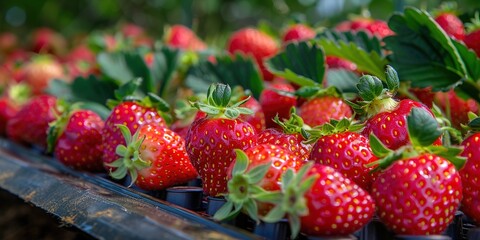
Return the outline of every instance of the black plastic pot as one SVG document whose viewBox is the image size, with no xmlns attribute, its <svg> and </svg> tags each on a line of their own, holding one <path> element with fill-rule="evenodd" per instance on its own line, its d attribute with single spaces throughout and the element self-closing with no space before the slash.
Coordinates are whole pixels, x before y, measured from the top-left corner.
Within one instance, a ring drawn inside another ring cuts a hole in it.
<svg viewBox="0 0 480 240">
<path fill-rule="evenodd" d="M 309 237 L 306 239 L 311 240 L 356 240 L 357 238 L 355 236 L 351 235 L 347 236 L 340 236 L 324 237 Z"/>
<path fill-rule="evenodd" d="M 463 240 L 463 219 L 464 215 L 461 211 L 457 211 L 455 215 L 454 221 L 450 224 L 444 234 L 450 237 L 451 237 L 452 240 Z"/>
<path fill-rule="evenodd" d="M 226 200 L 222 197 L 214 197 L 208 196 L 207 199 L 206 215 L 212 216 L 225 204 Z"/>
<path fill-rule="evenodd" d="M 165 199 L 166 201 L 187 209 L 195 211 L 201 210 L 202 206 L 203 189 L 201 187 L 185 186 L 178 186 L 176 187 L 171 187 L 166 190 L 166 195 Z"/>
<path fill-rule="evenodd" d="M 400 235 L 395 237 L 397 238 L 395 239 L 402 240 L 451 240 L 452 238 L 448 236 L 444 235 L 434 235 L 422 236 L 404 235 Z"/>
<path fill-rule="evenodd" d="M 354 234 L 358 239 L 365 240 L 394 240 L 394 233 L 387 228 L 379 219 L 375 217 L 365 226 Z"/>
<path fill-rule="evenodd" d="M 274 223 L 268 223 L 262 222 L 255 226 L 253 233 L 267 239 L 278 240 L 286 240 L 290 238 L 291 231 L 290 230 L 289 224 L 287 219 L 282 219 L 281 221 Z"/>
<path fill-rule="evenodd" d="M 473 228 L 475 229 L 470 229 L 468 233 L 467 238 L 469 240 L 480 240 L 480 228 Z"/>
</svg>

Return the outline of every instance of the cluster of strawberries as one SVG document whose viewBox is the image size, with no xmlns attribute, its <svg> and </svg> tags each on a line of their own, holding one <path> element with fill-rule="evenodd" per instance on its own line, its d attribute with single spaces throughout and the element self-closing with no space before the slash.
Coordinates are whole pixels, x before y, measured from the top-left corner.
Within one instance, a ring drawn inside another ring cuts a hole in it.
<svg viewBox="0 0 480 240">
<path fill-rule="evenodd" d="M 225 197 L 226 203 L 213 218 L 223 220 L 244 212 L 256 221 L 275 222 L 287 217 L 294 236 L 300 232 L 310 236 L 342 236 L 351 234 L 365 226 L 376 214 L 395 234 L 410 235 L 442 234 L 451 222 L 459 208 L 480 225 L 480 161 L 480 135 L 478 131 L 478 104 L 474 99 L 462 99 L 454 91 L 433 93 L 428 89 L 411 89 L 421 102 L 404 96 L 396 97 L 400 82 L 395 70 L 387 65 L 385 83 L 375 76 L 361 73 L 354 62 L 334 56 L 325 56 L 327 70 L 340 68 L 358 75 L 358 98 L 348 101 L 337 91 L 320 91 L 303 95 L 300 86 L 289 82 L 273 73 L 266 64 L 266 60 L 282 52 L 288 43 L 313 40 L 318 32 L 304 24 L 295 24 L 284 30 L 280 44 L 272 37 L 254 28 L 245 28 L 231 34 L 225 50 L 231 54 L 240 53 L 251 56 L 257 65 L 266 86 L 257 100 L 244 91 L 219 83 L 212 84 L 204 98 L 190 102 L 194 114 L 189 119 L 177 119 L 170 125 L 167 116 L 170 109 L 164 100 L 150 93 L 140 98 L 135 95 L 140 82 L 135 80 L 123 85 L 115 92 L 116 100 L 109 102 L 110 113 L 104 120 L 96 112 L 83 108 L 81 103 L 68 104 L 63 99 L 44 93 L 53 79 L 68 81 L 79 75 L 99 74 L 95 53 L 85 45 L 79 45 L 67 54 L 64 38 L 51 30 L 41 29 L 36 33 L 30 50 L 41 54 L 33 56 L 28 52 L 16 50 L 13 34 L 0 35 L 0 49 L 5 57 L 0 73 L 4 90 L 0 103 L 0 134 L 18 143 L 34 146 L 66 165 L 79 170 L 96 172 L 107 171 L 114 180 L 130 176 L 131 184 L 145 190 L 160 190 L 200 178 L 205 196 Z M 480 54 L 477 38 L 480 33 L 472 22 L 465 35 L 463 23 L 450 13 L 441 13 L 434 18 L 445 32 Z M 195 52 L 205 51 L 208 47 L 192 30 L 180 25 L 173 25 L 166 33 L 163 42 L 170 47 Z M 334 28 L 338 31 L 363 31 L 380 39 L 395 34 L 384 21 L 360 18 L 340 23 Z M 471 127 L 462 131 L 464 139 L 454 146 L 444 144 L 447 133 L 431 109 L 433 102 L 450 115 L 452 128 Z M 121 34 L 134 46 L 152 46 L 153 42 L 140 27 L 125 24 Z M 115 51 L 123 42 L 110 35 L 103 35 L 100 42 L 106 51 Z M 148 66 L 152 60 L 147 54 L 144 60 Z"/>
</svg>

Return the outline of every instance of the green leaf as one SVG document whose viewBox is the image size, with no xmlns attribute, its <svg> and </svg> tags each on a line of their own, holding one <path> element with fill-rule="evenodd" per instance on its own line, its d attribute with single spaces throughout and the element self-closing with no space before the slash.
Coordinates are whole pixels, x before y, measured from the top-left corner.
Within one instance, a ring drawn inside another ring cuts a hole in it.
<svg viewBox="0 0 480 240">
<path fill-rule="evenodd" d="M 230 101 L 231 97 L 231 89 L 229 85 L 227 84 L 216 84 L 212 93 L 212 96 L 211 96 L 214 102 L 217 106 L 227 106 Z"/>
<path fill-rule="evenodd" d="M 265 191 L 261 192 L 252 196 L 252 198 L 253 198 L 260 202 L 264 202 L 276 204 L 280 203 L 282 199 L 282 193 L 279 191 Z"/>
<path fill-rule="evenodd" d="M 122 124 L 116 124 L 116 125 L 119 129 L 124 139 L 125 139 L 126 145 L 129 145 L 131 143 L 132 139 L 132 135 L 128 127 Z M 133 139 L 136 139 L 134 135 Z"/>
<path fill-rule="evenodd" d="M 359 91 L 356 87 L 359 78 L 356 74 L 351 71 L 340 69 L 329 69 L 327 72 L 327 86 L 334 86 L 338 89 L 343 93 L 356 93 Z"/>
<path fill-rule="evenodd" d="M 116 99 L 121 100 L 125 99 L 125 97 L 133 95 L 140 86 L 143 79 L 141 78 L 136 78 L 126 82 L 123 84 L 114 92 Z"/>
<path fill-rule="evenodd" d="M 170 105 L 163 99 L 157 95 L 151 92 L 147 94 L 148 97 L 150 102 L 151 102 L 154 107 L 162 112 L 169 112 L 170 110 Z"/>
<path fill-rule="evenodd" d="M 249 199 L 248 201 L 244 203 L 243 208 L 247 212 L 248 216 L 250 216 L 254 221 L 258 223 L 259 222 L 258 213 L 258 207 L 256 201 L 252 199 Z"/>
<path fill-rule="evenodd" d="M 289 215 L 288 218 L 291 231 L 291 238 L 294 239 L 299 234 L 301 226 L 300 218 L 298 216 L 294 215 Z"/>
<path fill-rule="evenodd" d="M 373 154 L 379 158 L 387 156 L 392 151 L 385 147 L 385 146 L 372 132 L 369 137 L 369 141 Z"/>
<path fill-rule="evenodd" d="M 438 124 L 434 117 L 426 110 L 422 108 L 414 107 L 411 111 L 407 118 L 407 124 L 409 137 L 411 142 L 413 146 L 429 146 L 437 139 L 441 136 L 442 132 L 438 126 Z"/>
<path fill-rule="evenodd" d="M 337 42 L 353 43 L 361 49 L 367 52 L 376 52 L 379 56 L 384 57 L 382 48 L 380 40 L 375 36 L 371 36 L 364 31 L 351 32 L 353 31 L 339 32 L 333 30 L 327 29 L 316 35 L 316 39 L 323 39 L 334 42 L 339 43 Z"/>
<path fill-rule="evenodd" d="M 403 14 L 396 14 L 391 17 L 389 21 L 389 26 L 397 34 L 385 38 L 386 47 L 393 53 L 389 56 L 392 65 L 398 72 L 400 79 L 411 81 L 412 87 L 432 87 L 433 91 L 446 91 L 459 85 L 463 91 L 478 101 L 480 98 L 479 92 L 479 87 L 476 83 L 480 76 L 480 60 L 469 51 L 460 43 L 453 40 L 436 24 L 434 19 L 425 11 L 410 7 L 407 7 Z"/>
<path fill-rule="evenodd" d="M 122 156 L 122 157 L 126 155 L 128 150 L 126 146 L 124 145 L 117 145 L 115 152 L 117 155 Z"/>
<path fill-rule="evenodd" d="M 295 175 L 294 176 L 294 171 L 291 169 L 287 169 L 287 171 L 286 172 L 282 174 L 281 181 L 282 185 L 281 183 L 282 188 L 284 188 L 290 185 L 290 183 L 293 179 Z"/>
<path fill-rule="evenodd" d="M 218 56 L 216 64 L 209 61 L 202 61 L 190 67 L 187 73 L 185 80 L 185 85 L 197 93 L 204 93 L 212 83 L 218 82 L 230 85 L 231 87 L 242 86 L 246 90 L 250 90 L 255 98 L 258 99 L 264 87 L 259 71 L 257 68 L 256 64 L 252 58 L 243 56 L 238 54 L 233 57 L 228 55 Z"/>
<path fill-rule="evenodd" d="M 476 118 L 472 120 L 468 123 L 468 126 L 473 129 L 480 129 L 480 118 Z"/>
<path fill-rule="evenodd" d="M 249 181 L 250 184 L 254 184 L 259 182 L 263 179 L 270 168 L 271 167 L 271 163 L 270 162 L 263 164 L 259 165 L 252 169 L 248 171 Z"/>
<path fill-rule="evenodd" d="M 169 48 L 164 46 L 160 50 L 153 53 L 154 57 L 153 65 L 150 67 L 151 71 L 152 79 L 155 91 L 160 97 L 165 98 L 167 93 L 176 89 L 171 89 L 177 86 L 171 86 L 171 85 L 175 71 L 179 67 L 180 51 L 176 49 Z"/>
<path fill-rule="evenodd" d="M 135 78 L 139 78 L 139 77 L 143 79 L 140 89 L 145 93 L 151 92 L 155 91 L 153 84 L 152 77 L 150 70 L 147 66 L 143 59 L 143 55 L 137 52 L 103 52 L 97 55 L 97 61 L 101 70 L 105 75 L 118 82 L 119 84 L 123 84 Z"/>
<path fill-rule="evenodd" d="M 327 56 L 336 56 L 350 61 L 356 64 L 359 71 L 367 73 L 378 77 L 383 80 L 385 79 L 385 74 L 384 70 L 385 66 L 388 62 L 386 58 L 383 57 L 379 41 L 372 40 L 377 38 L 368 39 L 365 35 L 359 36 L 353 40 L 342 38 L 322 37 L 318 38 L 317 43 L 322 46 Z M 338 33 L 341 34 L 350 34 L 348 33 Z M 374 41 L 371 43 L 368 41 Z M 365 33 L 358 33 L 361 34 Z"/>
<path fill-rule="evenodd" d="M 325 70 L 325 59 L 323 50 L 316 45 L 305 41 L 301 42 L 292 42 L 286 46 L 285 50 L 274 56 L 266 61 L 266 66 L 269 71 L 276 75 L 284 78 L 300 86 L 312 86 L 317 84 L 321 84 L 324 78 Z"/>
<path fill-rule="evenodd" d="M 243 174 L 246 170 L 248 168 L 249 162 L 248 156 L 245 153 L 245 152 L 240 149 L 235 149 L 236 156 L 236 160 L 232 171 L 232 176 Z"/>
<path fill-rule="evenodd" d="M 232 211 L 234 206 L 232 202 L 228 201 L 224 204 L 223 204 L 221 208 L 217 210 L 218 211 L 214 214 L 213 219 L 217 221 L 222 221 L 226 219 Z"/>
<path fill-rule="evenodd" d="M 282 205 L 278 205 L 273 208 L 263 217 L 262 218 L 263 221 L 269 223 L 274 223 L 280 221 L 285 216 L 286 212 L 282 209 Z"/>
<path fill-rule="evenodd" d="M 110 173 L 110 176 L 114 179 L 122 179 L 127 175 L 127 171 L 128 171 L 127 167 L 126 167 L 122 165 L 123 166 L 120 166 L 114 171 Z"/>
</svg>

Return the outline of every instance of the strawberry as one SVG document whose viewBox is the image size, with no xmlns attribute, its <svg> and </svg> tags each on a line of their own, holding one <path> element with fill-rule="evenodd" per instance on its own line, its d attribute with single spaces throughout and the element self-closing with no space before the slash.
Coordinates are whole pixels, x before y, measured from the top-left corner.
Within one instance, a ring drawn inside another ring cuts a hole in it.
<svg viewBox="0 0 480 240">
<path fill-rule="evenodd" d="M 292 41 L 302 41 L 311 39 L 315 37 L 316 33 L 312 28 L 307 25 L 303 24 L 295 24 L 290 26 L 285 30 L 285 31 L 283 35 L 282 40 L 284 44 L 288 43 Z"/>
<path fill-rule="evenodd" d="M 434 117 L 426 110 L 422 108 L 413 108 L 406 121 L 410 143 L 395 151 L 387 149 L 374 134 L 369 138 L 373 151 L 381 160 L 377 161 L 379 168 L 384 169 L 378 176 L 372 186 L 372 195 L 377 205 L 377 214 L 382 222 L 389 228 L 397 234 L 406 235 L 433 235 L 443 233 L 453 220 L 462 198 L 462 189 L 460 176 L 456 168 L 460 168 L 465 160 L 458 156 L 462 149 L 431 145 L 442 133 Z"/>
<path fill-rule="evenodd" d="M 377 157 L 373 154 L 369 143 L 369 139 L 357 132 L 364 126 L 357 124 L 352 124 L 351 120 L 345 119 L 338 121 L 334 120 L 322 126 L 322 128 L 310 131 L 312 135 L 311 139 L 315 140 L 309 159 L 314 161 L 320 164 L 329 166 L 340 172 L 346 177 L 350 179 L 365 190 L 370 191 L 375 175 L 370 173 L 373 167 L 367 167 L 367 165 L 377 160 Z"/>
<path fill-rule="evenodd" d="M 105 121 L 105 125 L 101 132 L 102 138 L 103 150 L 102 159 L 105 166 L 108 170 L 114 170 L 106 165 L 113 162 L 118 158 L 115 151 L 118 145 L 125 144 L 125 140 L 119 129 L 116 125 L 121 124 L 126 126 L 131 132 L 135 132 L 142 125 L 149 123 L 154 123 L 165 128 L 167 126 L 165 121 L 161 114 L 161 111 L 168 111 L 169 106 L 163 100 L 149 94 L 149 95 L 140 101 L 132 100 L 123 100 L 119 102 L 110 102 L 109 105 L 114 106 L 109 116 Z M 116 93 L 124 92 L 122 89 L 128 89 L 131 84 L 141 85 L 139 81 L 132 81 L 122 86 Z M 126 91 L 124 99 L 133 98 L 127 95 L 133 94 L 135 88 L 130 88 L 130 92 Z M 116 97 L 122 99 L 121 95 Z"/>
<path fill-rule="evenodd" d="M 131 184 L 134 184 L 140 188 L 146 190 L 161 190 L 169 187 L 187 182 L 196 178 L 198 174 L 193 167 L 186 152 L 184 140 L 174 132 L 154 122 L 150 122 L 139 126 L 133 137 L 128 127 L 124 125 L 116 125 L 121 132 L 124 138 L 125 145 L 121 144 L 116 148 L 119 159 L 106 165 L 117 169 L 109 174 L 115 179 L 123 179 L 128 173 L 132 180 Z"/>
<path fill-rule="evenodd" d="M 24 82 L 28 84 L 31 88 L 34 95 L 38 95 L 43 93 L 53 79 L 62 79 L 64 76 L 64 70 L 59 62 L 53 58 L 49 56 L 45 55 L 39 55 L 32 58 L 29 62 L 25 64 L 24 69 Z"/>
<path fill-rule="evenodd" d="M 325 96 L 313 97 L 302 104 L 299 108 L 299 114 L 303 119 L 306 125 L 315 126 L 321 125 L 328 122 L 333 119 L 335 120 L 339 120 L 345 117 L 348 118 L 352 116 L 352 110 L 348 104 L 341 98 L 337 96 L 331 95 L 327 95 Z"/>
<path fill-rule="evenodd" d="M 35 30 L 32 34 L 32 50 L 37 53 L 47 53 L 57 55 L 62 55 L 67 48 L 67 43 L 64 37 L 58 33 L 51 29 L 43 27 L 44 28 L 39 28 Z"/>
<path fill-rule="evenodd" d="M 182 25 L 173 25 L 167 30 L 165 39 L 165 43 L 169 46 L 176 48 L 193 51 L 197 51 L 206 50 L 207 46 L 192 30 Z"/>
<path fill-rule="evenodd" d="M 30 95 L 30 89 L 26 86 L 22 84 L 15 84 L 17 85 L 9 86 L 0 98 L 0 135 L 5 137 L 6 133 L 6 129 L 8 121 L 14 117 L 18 112 L 23 104 L 29 99 Z"/>
<path fill-rule="evenodd" d="M 262 220 L 269 222 L 277 222 L 286 215 L 290 223 L 293 240 L 299 231 L 311 237 L 326 236 L 346 236 L 360 229 L 372 219 L 375 209 L 375 205 L 372 198 L 368 193 L 353 182 L 331 167 L 323 165 L 310 163 L 305 165 L 295 174 L 293 170 L 289 169 L 282 177 L 282 189 L 280 194 L 273 192 L 270 201 L 277 204 Z"/>
<path fill-rule="evenodd" d="M 230 54 L 234 54 L 237 52 L 247 55 L 251 55 L 255 60 L 262 74 L 264 80 L 269 81 L 273 80 L 273 74 L 268 71 L 264 65 L 264 61 L 268 58 L 274 55 L 279 51 L 279 47 L 277 43 L 273 38 L 266 34 L 256 29 L 252 28 L 243 28 L 231 35 L 228 41 L 227 45 L 227 49 Z"/>
<path fill-rule="evenodd" d="M 55 158 L 65 165 L 78 170 L 95 172 L 103 170 L 102 157 L 102 139 L 101 132 L 104 126 L 104 122 L 98 114 L 90 110 L 77 109 L 70 111 L 65 111 L 63 115 L 50 124 L 49 136 L 49 151 L 53 151 Z"/>
<path fill-rule="evenodd" d="M 247 149 L 255 144 L 255 131 L 251 124 L 237 118 L 241 114 L 252 114 L 251 110 L 239 106 L 248 100 L 243 100 L 234 104 L 231 101 L 231 88 L 227 85 L 219 84 L 213 84 L 209 87 L 207 97 L 207 102 L 198 101 L 193 105 L 201 111 L 207 113 L 207 116 L 194 121 L 187 133 L 186 139 L 186 149 L 192 163 L 198 172 L 202 180 L 204 193 L 208 196 L 217 196 L 227 191 L 227 170 L 236 155 L 234 149 Z"/>
<path fill-rule="evenodd" d="M 252 97 L 251 97 L 241 106 L 247 108 L 253 111 L 253 114 L 246 115 L 242 115 L 238 118 L 240 119 L 251 124 L 254 128 L 256 132 L 259 132 L 265 129 L 266 127 L 265 115 L 261 105 L 259 101 Z"/>
<path fill-rule="evenodd" d="M 21 107 L 19 111 L 7 122 L 7 137 L 16 142 L 39 146 L 42 150 L 46 150 L 47 144 L 47 132 L 49 128 L 49 123 L 55 120 L 56 118 L 61 112 L 57 107 L 57 98 L 50 95 L 40 95 L 31 99 Z"/>
<path fill-rule="evenodd" d="M 282 128 L 281 130 L 276 128 L 269 128 L 257 133 L 256 138 L 257 144 L 273 144 L 284 148 L 290 151 L 296 156 L 303 161 L 307 161 L 309 157 L 313 144 L 311 143 L 306 143 L 305 129 L 308 129 L 309 127 L 303 124 L 303 121 L 294 111 L 295 108 L 292 108 L 291 117 L 283 122 L 282 123 L 277 116 L 274 121 Z"/>
<path fill-rule="evenodd" d="M 372 133 L 376 136 L 390 149 L 397 149 L 404 145 L 408 144 L 409 140 L 407 132 L 406 117 L 414 107 L 419 107 L 425 109 L 434 117 L 433 113 L 422 103 L 409 99 L 398 101 L 392 98 L 398 89 L 399 83 L 398 77 L 396 72 L 392 67 L 387 66 L 386 74 L 387 78 L 387 88 L 385 88 L 380 80 L 374 76 L 366 75 L 361 77 L 357 86 L 359 93 L 363 100 L 360 105 L 354 106 L 355 110 L 360 113 L 366 113 L 368 118 L 365 124 L 362 134 L 367 137 Z M 441 144 L 441 138 L 439 137 L 435 144 Z"/>
<path fill-rule="evenodd" d="M 357 67 L 355 63 L 349 61 L 338 57 L 332 56 L 326 56 L 326 63 L 329 69 L 342 69 L 350 71 L 356 71 L 357 69 Z"/>
<path fill-rule="evenodd" d="M 477 117 L 470 122 L 469 125 L 475 131 L 470 133 L 462 142 L 463 149 L 462 156 L 466 157 L 467 160 L 465 166 L 460 171 L 461 181 L 462 179 L 463 195 L 461 209 L 465 214 L 471 218 L 478 224 L 480 224 L 480 180 L 478 177 L 480 174 L 480 153 L 480 137 L 479 126 L 480 118 Z"/>
<path fill-rule="evenodd" d="M 295 90 L 291 84 L 287 83 L 277 82 L 273 82 L 266 87 L 260 94 L 259 101 L 265 114 L 266 128 L 279 127 L 273 120 L 277 114 L 280 119 L 288 119 L 290 116 L 290 109 L 295 106 L 297 101 L 295 96 L 292 94 Z"/>
<path fill-rule="evenodd" d="M 251 214 L 253 219 L 258 221 L 258 215 L 263 216 L 270 211 L 274 205 L 262 202 L 262 198 L 256 198 L 255 193 L 265 191 L 277 191 L 281 189 L 282 176 L 289 168 L 297 172 L 305 162 L 300 160 L 291 152 L 278 146 L 270 144 L 260 144 L 249 148 L 244 151 L 236 150 L 237 158 L 233 161 L 228 170 L 229 176 L 227 200 L 224 209 L 218 210 L 218 214 L 214 215 L 214 219 L 219 220 L 223 220 L 231 217 L 250 204 L 249 202 L 256 202 L 253 210 L 245 209 L 247 214 Z M 256 171 L 262 168 L 261 175 Z M 241 170 L 238 167 L 243 166 Z"/>
<path fill-rule="evenodd" d="M 463 41 L 467 47 L 471 49 L 475 52 L 477 56 L 480 56 L 480 18 L 478 12 L 477 12 L 471 22 L 466 24 L 467 29 L 467 33 Z"/>
<path fill-rule="evenodd" d="M 468 118 L 468 113 L 470 112 L 479 113 L 479 106 L 477 102 L 473 99 L 463 99 L 459 97 L 453 89 L 447 92 L 439 92 L 435 93 L 435 103 L 446 113 L 447 117 L 451 122 L 453 127 L 458 128 L 456 129 L 461 129 L 461 124 L 467 124 L 469 119 Z"/>
<path fill-rule="evenodd" d="M 6 55 L 11 52 L 16 48 L 17 48 L 18 43 L 18 39 L 16 35 L 10 32 L 2 32 L 4 33 L 0 33 L 0 56 L 5 55 Z"/>
<path fill-rule="evenodd" d="M 388 36 L 395 34 L 388 26 L 386 22 L 382 20 L 362 17 L 359 17 L 352 20 L 341 22 L 334 28 L 338 31 L 358 31 L 362 30 L 372 35 L 379 37 L 381 39 Z"/>
<path fill-rule="evenodd" d="M 445 12 L 436 16 L 434 19 L 437 23 L 447 34 L 449 36 L 457 40 L 462 41 L 465 37 L 465 31 L 463 23 L 455 14 L 449 12 Z"/>
</svg>

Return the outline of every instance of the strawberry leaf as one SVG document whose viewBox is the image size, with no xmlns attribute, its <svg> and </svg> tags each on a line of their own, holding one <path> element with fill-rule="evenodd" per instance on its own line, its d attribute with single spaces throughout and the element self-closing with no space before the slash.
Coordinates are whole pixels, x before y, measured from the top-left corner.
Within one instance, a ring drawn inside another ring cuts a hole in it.
<svg viewBox="0 0 480 240">
<path fill-rule="evenodd" d="M 389 65 L 387 65 L 386 68 L 386 83 L 389 91 L 391 92 L 395 92 L 399 89 L 400 85 L 400 82 L 396 70 Z"/>
<path fill-rule="evenodd" d="M 322 46 L 327 56 L 336 56 L 350 61 L 356 64 L 359 71 L 380 77 L 380 79 L 385 80 L 385 74 L 384 70 L 385 66 L 388 62 L 379 49 L 379 44 L 374 46 L 373 46 L 368 43 L 369 39 L 366 36 L 355 38 L 355 41 L 348 38 L 335 38 L 321 37 L 316 42 L 321 46 Z M 349 33 L 342 33 L 345 34 Z"/>
<path fill-rule="evenodd" d="M 228 201 L 220 207 L 214 215 L 213 218 L 217 221 L 221 221 L 227 219 L 227 218 L 230 214 L 234 208 L 234 206 L 233 202 L 230 202 Z"/>
<path fill-rule="evenodd" d="M 97 61 L 102 72 L 108 77 L 116 81 L 120 84 L 123 84 L 135 78 L 143 78 L 142 84 L 140 89 L 146 93 L 155 91 L 152 78 L 150 71 L 145 62 L 142 55 L 137 52 L 115 52 L 111 53 L 105 52 L 101 52 L 97 57 Z"/>
<path fill-rule="evenodd" d="M 286 46 L 285 50 L 267 60 L 266 65 L 267 69 L 276 75 L 284 78 L 300 86 L 313 86 L 317 84 L 321 84 L 324 78 L 325 70 L 325 57 L 322 49 L 315 44 L 304 41 L 302 42 L 292 42 Z"/>
<path fill-rule="evenodd" d="M 326 30 L 316 35 L 316 39 L 326 39 L 333 42 L 340 42 L 340 41 L 348 43 L 353 43 L 360 48 L 366 52 L 376 52 L 379 56 L 384 57 L 382 48 L 380 40 L 375 36 L 369 36 L 365 31 L 361 31 L 353 32 L 352 31 L 340 32 L 333 30 L 326 29 Z"/>
<path fill-rule="evenodd" d="M 161 97 L 165 98 L 167 93 L 173 90 L 172 88 L 177 86 L 170 86 L 175 72 L 179 66 L 180 52 L 178 49 L 173 49 L 166 47 L 162 47 L 161 49 L 153 53 L 154 60 L 152 65 L 150 69 L 153 83 L 154 92 L 158 94 Z"/>
<path fill-rule="evenodd" d="M 327 86 L 334 86 L 338 89 L 343 93 L 357 93 L 358 91 L 356 87 L 359 78 L 354 72 L 346 70 L 340 69 L 330 69 L 327 71 L 326 80 Z"/>
<path fill-rule="evenodd" d="M 285 216 L 286 212 L 283 208 L 282 210 L 282 205 L 277 205 L 273 208 L 263 217 L 262 218 L 263 221 L 268 223 L 272 223 L 280 221 Z"/>
<path fill-rule="evenodd" d="M 255 98 L 258 98 L 264 87 L 258 68 L 251 57 L 246 57 L 238 54 L 233 57 L 228 55 L 218 56 L 216 59 L 216 63 L 204 60 L 190 67 L 185 78 L 185 84 L 195 92 L 200 93 L 206 92 L 209 86 L 213 83 L 222 83 L 230 85 L 232 87 L 237 86 L 241 86 L 246 90 L 250 90 Z"/>
<path fill-rule="evenodd" d="M 389 21 L 389 26 L 397 34 L 385 38 L 386 47 L 393 52 L 389 57 L 393 66 L 398 72 L 401 79 L 411 81 L 412 86 L 421 88 L 431 86 L 434 91 L 445 91 L 457 86 L 474 99 L 480 100 L 480 88 L 476 82 L 480 77 L 480 60 L 463 46 L 450 38 L 427 12 L 411 7 L 407 7 L 403 14 L 394 14 Z"/>
<path fill-rule="evenodd" d="M 407 124 L 409 137 L 411 142 L 413 146 L 429 146 L 437 139 L 442 135 L 442 132 L 438 126 L 438 124 L 434 117 L 428 112 L 424 109 L 415 107 L 411 111 L 407 118 Z"/>
<path fill-rule="evenodd" d="M 236 160 L 232 171 L 232 175 L 234 176 L 238 174 L 241 174 L 245 172 L 248 166 L 249 162 L 248 156 L 245 153 L 245 152 L 240 149 L 235 149 L 236 156 Z"/>
</svg>

